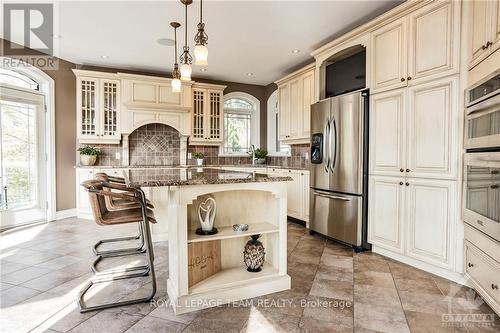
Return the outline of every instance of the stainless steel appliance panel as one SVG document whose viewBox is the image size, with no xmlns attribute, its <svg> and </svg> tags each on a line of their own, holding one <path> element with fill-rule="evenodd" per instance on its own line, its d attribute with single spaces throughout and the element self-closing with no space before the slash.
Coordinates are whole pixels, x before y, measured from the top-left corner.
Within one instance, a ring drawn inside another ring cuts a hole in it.
<svg viewBox="0 0 500 333">
<path fill-rule="evenodd" d="M 465 222 L 500 242 L 500 152 L 493 152 L 491 153 L 470 153 L 465 155 L 464 178 L 464 193 L 463 216 Z"/>
<path fill-rule="evenodd" d="M 360 246 L 361 242 L 362 214 L 362 202 L 363 198 L 359 196 L 345 195 L 311 189 L 310 199 L 311 203 L 310 220 L 310 229 L 322 234 L 353 245 Z"/>
<path fill-rule="evenodd" d="M 361 93 L 357 92 L 333 98 L 332 105 L 330 123 L 330 154 L 332 161 L 330 168 L 330 177 L 329 190 L 332 191 L 353 194 L 362 194 L 363 174 L 363 133 L 364 108 Z"/>
<path fill-rule="evenodd" d="M 330 128 L 330 119 L 331 99 L 328 99 L 312 105 L 311 110 L 311 120 L 310 124 L 311 128 L 310 132 L 312 139 L 311 146 L 319 145 L 319 151 L 315 151 L 312 148 L 311 155 L 310 180 L 310 186 L 314 188 L 329 189 L 329 176 L 328 169 L 330 162 L 328 154 L 329 146 L 329 142 L 328 140 Z M 318 142 L 313 142 L 314 140 L 318 140 Z"/>
</svg>

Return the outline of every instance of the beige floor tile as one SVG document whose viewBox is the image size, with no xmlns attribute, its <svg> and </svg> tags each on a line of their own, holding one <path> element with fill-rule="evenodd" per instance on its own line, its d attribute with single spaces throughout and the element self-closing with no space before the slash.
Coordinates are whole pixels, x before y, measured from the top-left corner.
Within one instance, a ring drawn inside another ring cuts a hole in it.
<svg viewBox="0 0 500 333">
<path fill-rule="evenodd" d="M 1 281 L 7 283 L 17 285 L 36 278 L 46 274 L 52 271 L 51 269 L 33 266 L 31 266 L 24 269 L 7 274 L 1 276 Z"/>
<path fill-rule="evenodd" d="M 320 279 L 340 281 L 353 283 L 354 275 L 351 269 L 347 268 L 338 267 L 332 266 L 328 266 L 321 263 L 318 267 L 316 274 L 316 277 Z"/>
<path fill-rule="evenodd" d="M 387 288 L 396 288 L 391 274 L 382 272 L 372 271 L 364 271 L 355 273 L 355 284 L 369 285 Z"/>
<path fill-rule="evenodd" d="M 358 328 L 371 330 L 380 332 L 397 333 L 410 332 L 403 310 L 400 306 L 391 307 L 387 306 L 375 306 L 370 303 L 355 302 L 354 307 L 354 330 L 358 332 Z"/>
<path fill-rule="evenodd" d="M 142 319 L 134 325 L 127 330 L 126 333 L 132 333 L 155 332 L 174 333 L 181 332 L 186 326 L 178 322 L 170 321 L 154 317 L 148 316 Z"/>
<path fill-rule="evenodd" d="M 31 298 L 36 295 L 40 293 L 40 291 L 27 288 L 20 286 L 13 286 L 13 287 L 1 292 L 0 295 L 0 308 L 7 308 Z"/>
<path fill-rule="evenodd" d="M 369 285 L 355 284 L 354 287 L 354 302 L 357 303 L 358 302 L 366 304 L 370 304 L 375 307 L 380 306 L 398 307 L 401 305 L 398 293 L 395 288 L 387 288 Z"/>
<path fill-rule="evenodd" d="M 306 306 L 304 308 L 303 317 L 311 318 L 322 321 L 327 321 L 347 327 L 353 327 L 354 309 L 353 302 L 349 301 L 320 297 L 312 296 L 308 298 Z"/>
<path fill-rule="evenodd" d="M 407 278 L 394 278 L 395 284 L 398 291 L 403 291 L 429 294 L 442 295 L 442 293 L 433 279 L 427 278 L 418 277 L 413 279 Z"/>
<path fill-rule="evenodd" d="M 349 301 L 353 301 L 353 283 L 349 282 L 330 280 L 316 278 L 313 283 L 310 294 L 314 296 L 325 297 Z"/>
<path fill-rule="evenodd" d="M 444 321 L 442 316 L 434 314 L 430 314 L 418 312 L 407 311 L 405 312 L 408 324 L 412 333 L 456 333 L 467 332 L 467 329 L 460 323 L 451 323 Z"/>
<path fill-rule="evenodd" d="M 70 332 L 75 333 L 121 333 L 127 330 L 144 317 L 141 315 L 135 315 L 122 312 L 101 311 L 72 329 Z"/>
<path fill-rule="evenodd" d="M 304 333 L 352 333 L 353 331 L 352 326 L 346 327 L 328 321 L 324 321 L 306 317 L 302 317 L 299 326 L 299 331 L 297 332 Z"/>
<path fill-rule="evenodd" d="M 297 317 L 279 313 L 255 308 L 251 308 L 248 319 L 244 326 L 240 331 L 240 333 L 259 333 L 263 332 L 276 333 L 283 333 L 296 332 L 298 328 L 300 317 Z"/>
<path fill-rule="evenodd" d="M 0 260 L 0 275 L 8 274 L 13 272 L 18 271 L 22 269 L 30 267 L 31 266 L 17 263 L 15 263 L 3 260 Z M 1 281 L 1 276 L 0 279 Z"/>
</svg>

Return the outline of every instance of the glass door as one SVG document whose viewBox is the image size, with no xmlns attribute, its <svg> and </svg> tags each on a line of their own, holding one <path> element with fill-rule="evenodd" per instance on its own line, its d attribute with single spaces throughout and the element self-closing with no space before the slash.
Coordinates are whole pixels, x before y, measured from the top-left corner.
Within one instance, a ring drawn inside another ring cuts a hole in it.
<svg viewBox="0 0 500 333">
<path fill-rule="evenodd" d="M 46 182 L 45 127 L 44 96 L 36 91 L 30 91 L 20 88 L 16 88 L 0 85 L 0 228 L 2 229 L 28 223 L 46 220 L 47 214 L 46 199 Z"/>
</svg>

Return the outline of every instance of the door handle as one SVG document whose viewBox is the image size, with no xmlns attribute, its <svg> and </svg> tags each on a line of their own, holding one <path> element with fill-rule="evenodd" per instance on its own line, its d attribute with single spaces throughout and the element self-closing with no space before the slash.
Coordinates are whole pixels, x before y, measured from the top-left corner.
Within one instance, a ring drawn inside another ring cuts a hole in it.
<svg viewBox="0 0 500 333">
<path fill-rule="evenodd" d="M 351 201 L 351 199 L 343 197 L 331 195 L 329 195 L 322 193 L 318 192 L 314 192 L 313 191 L 314 195 L 319 196 L 325 198 L 337 200 L 347 201 Z"/>
<path fill-rule="evenodd" d="M 329 152 L 328 153 L 329 146 L 327 149 L 327 137 L 329 137 L 330 123 L 330 122 L 328 119 L 325 125 L 323 136 L 323 154 L 326 162 L 325 171 L 328 173 L 330 170 L 330 161 Z"/>
<path fill-rule="evenodd" d="M 336 161 L 337 143 L 337 137 L 336 122 L 334 118 L 332 120 L 333 125 L 334 137 L 334 144 L 332 144 L 332 140 L 331 136 L 332 130 L 330 127 L 330 137 L 329 144 L 334 148 L 333 152 L 332 163 L 330 169 L 333 174 L 334 170 L 334 169 L 336 165 Z M 331 146 L 330 149 L 332 148 Z"/>
</svg>

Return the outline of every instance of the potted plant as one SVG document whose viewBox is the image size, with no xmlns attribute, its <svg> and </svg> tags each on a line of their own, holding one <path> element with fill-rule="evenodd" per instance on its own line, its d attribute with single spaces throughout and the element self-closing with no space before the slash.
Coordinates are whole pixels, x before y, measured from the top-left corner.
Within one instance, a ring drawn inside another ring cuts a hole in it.
<svg viewBox="0 0 500 333">
<path fill-rule="evenodd" d="M 265 164 L 266 160 L 266 158 L 268 154 L 267 150 L 259 148 L 258 148 L 256 149 L 255 150 L 255 155 L 256 163 L 259 164 Z"/>
<path fill-rule="evenodd" d="M 196 163 L 198 166 L 202 166 L 203 164 L 203 160 L 205 156 L 203 153 L 199 152 L 194 152 L 192 155 L 195 160 L 196 158 Z"/>
<path fill-rule="evenodd" d="M 101 154 L 101 151 L 97 148 L 90 146 L 83 146 L 85 147 L 81 147 L 77 150 L 80 154 L 80 163 L 85 166 L 89 166 L 94 165 L 97 159 L 97 156 Z"/>
</svg>

